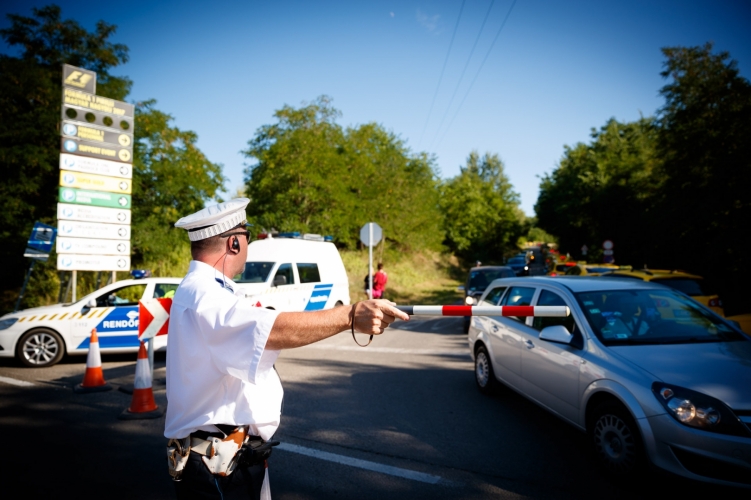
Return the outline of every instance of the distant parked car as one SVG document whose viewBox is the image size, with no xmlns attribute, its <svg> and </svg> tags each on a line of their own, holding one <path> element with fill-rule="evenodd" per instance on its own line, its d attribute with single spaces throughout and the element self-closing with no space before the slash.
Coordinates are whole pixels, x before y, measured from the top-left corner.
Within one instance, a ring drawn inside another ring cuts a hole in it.
<svg viewBox="0 0 751 500">
<path fill-rule="evenodd" d="M 510 267 L 514 272 L 516 276 L 520 276 L 524 274 L 525 268 L 527 264 L 525 257 L 523 256 L 516 256 L 511 258 L 506 262 L 506 266 Z"/>
<path fill-rule="evenodd" d="M 509 266 L 480 266 L 471 268 L 468 274 L 466 282 L 464 286 L 465 298 L 471 297 L 475 301 L 480 297 L 490 283 L 497 279 L 517 276 Z M 464 328 L 465 334 L 468 330 L 470 317 L 464 317 Z"/>
<path fill-rule="evenodd" d="M 641 472 L 648 463 L 689 479 L 751 488 L 751 338 L 735 326 L 685 294 L 652 281 L 604 279 L 600 277 L 563 277 L 504 278 L 491 283 L 481 297 L 480 305 L 525 306 L 568 306 L 572 315 L 561 318 L 473 317 L 468 337 L 469 349 L 474 361 L 476 383 L 481 392 L 488 393 L 501 382 L 587 434 L 597 457 L 606 470 L 624 479 L 645 480 Z"/>
<path fill-rule="evenodd" d="M 642 280 L 661 284 L 677 290 L 690 296 L 695 300 L 708 307 L 718 314 L 724 317 L 724 310 L 722 301 L 715 291 L 709 287 L 701 276 L 696 275 L 676 270 L 663 270 L 641 269 L 639 270 L 618 270 L 601 274 L 604 277 L 609 277 Z"/>
</svg>

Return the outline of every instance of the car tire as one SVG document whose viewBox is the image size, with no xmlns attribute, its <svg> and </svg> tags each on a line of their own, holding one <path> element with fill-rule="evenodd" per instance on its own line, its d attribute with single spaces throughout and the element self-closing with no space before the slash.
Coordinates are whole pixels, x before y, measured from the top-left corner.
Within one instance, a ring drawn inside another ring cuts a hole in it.
<svg viewBox="0 0 751 500">
<path fill-rule="evenodd" d="M 59 334 L 53 330 L 45 328 L 38 328 L 27 332 L 20 337 L 16 349 L 16 353 L 17 357 L 24 366 L 38 368 L 48 367 L 56 364 L 62 359 L 65 349 L 65 345 L 63 340 Z"/>
<path fill-rule="evenodd" d="M 635 421 L 628 410 L 620 403 L 613 401 L 609 401 L 599 405 L 594 411 L 589 432 L 594 453 L 599 464 L 610 477 L 617 480 L 627 480 L 637 476 L 644 470 L 646 462 L 644 454 L 642 439 Z"/>
<path fill-rule="evenodd" d="M 475 381 L 480 392 L 487 395 L 490 395 L 497 391 L 498 382 L 496 381 L 489 354 L 485 346 L 482 345 L 478 347 L 475 356 Z"/>
</svg>

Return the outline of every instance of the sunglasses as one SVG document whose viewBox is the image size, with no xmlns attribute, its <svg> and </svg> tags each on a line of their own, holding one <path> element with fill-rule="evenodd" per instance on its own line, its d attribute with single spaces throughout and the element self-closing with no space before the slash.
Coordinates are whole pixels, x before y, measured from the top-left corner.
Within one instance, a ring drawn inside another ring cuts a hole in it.
<svg viewBox="0 0 751 500">
<path fill-rule="evenodd" d="M 219 236 L 223 238 L 233 236 L 245 235 L 246 239 L 247 242 L 250 243 L 251 237 L 251 233 L 248 229 L 243 231 L 236 232 L 225 234 Z"/>
</svg>

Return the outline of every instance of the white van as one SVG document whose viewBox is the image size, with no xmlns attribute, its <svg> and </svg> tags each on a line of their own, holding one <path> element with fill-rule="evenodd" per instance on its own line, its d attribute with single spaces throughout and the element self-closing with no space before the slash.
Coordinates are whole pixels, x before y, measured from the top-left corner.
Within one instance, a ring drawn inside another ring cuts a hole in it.
<svg viewBox="0 0 751 500">
<path fill-rule="evenodd" d="M 350 304 L 348 278 L 342 260 L 334 243 L 298 237 L 269 237 L 254 241 L 249 244 L 245 271 L 235 279 L 239 290 L 244 291 L 246 298 L 255 301 L 257 306 L 283 311 L 312 311 Z"/>
</svg>

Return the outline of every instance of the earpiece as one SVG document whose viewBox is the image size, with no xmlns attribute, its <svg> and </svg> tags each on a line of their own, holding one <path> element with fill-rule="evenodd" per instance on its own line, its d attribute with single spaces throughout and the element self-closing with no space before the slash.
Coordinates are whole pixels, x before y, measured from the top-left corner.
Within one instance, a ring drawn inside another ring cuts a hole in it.
<svg viewBox="0 0 751 500">
<path fill-rule="evenodd" d="M 231 246 L 232 250 L 237 251 L 241 250 L 240 249 L 240 246 L 239 241 L 237 237 L 234 237 Z"/>
</svg>

